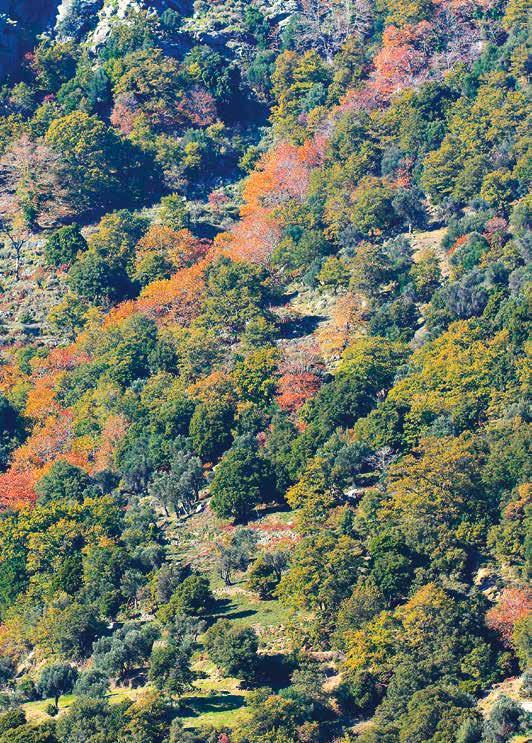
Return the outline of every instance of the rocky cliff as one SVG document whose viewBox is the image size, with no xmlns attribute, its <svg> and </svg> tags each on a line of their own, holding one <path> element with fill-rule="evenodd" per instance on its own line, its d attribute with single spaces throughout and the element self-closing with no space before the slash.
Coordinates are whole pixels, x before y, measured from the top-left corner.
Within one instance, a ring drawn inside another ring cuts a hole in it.
<svg viewBox="0 0 532 743">
<path fill-rule="evenodd" d="M 192 12 L 192 0 L 118 0 L 111 2 L 107 0 L 0 0 L 0 81 L 14 74 L 19 67 L 22 56 L 35 45 L 35 39 L 41 34 L 47 32 L 67 37 L 71 36 L 80 42 L 90 32 L 96 45 L 107 37 L 113 18 L 123 18 L 131 9 L 150 8 L 161 10 L 170 8 L 184 15 Z"/>
</svg>

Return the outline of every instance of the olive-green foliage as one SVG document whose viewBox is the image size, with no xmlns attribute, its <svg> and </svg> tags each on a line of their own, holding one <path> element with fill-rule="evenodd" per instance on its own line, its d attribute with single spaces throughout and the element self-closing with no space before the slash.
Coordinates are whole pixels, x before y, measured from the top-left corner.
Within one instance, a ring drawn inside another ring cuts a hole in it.
<svg viewBox="0 0 532 743">
<path fill-rule="evenodd" d="M 26 716 L 23 710 L 19 708 L 15 708 L 5 712 L 0 715 L 0 735 L 1 735 L 26 723 Z"/>
<path fill-rule="evenodd" d="M 48 473 L 41 478 L 36 487 L 39 498 L 42 503 L 67 498 L 81 501 L 91 486 L 91 479 L 84 471 L 79 468 L 60 460 L 54 463 Z"/>
<path fill-rule="evenodd" d="M 156 688 L 178 695 L 189 689 L 195 676 L 190 667 L 190 660 L 192 648 L 185 645 L 180 646 L 177 642 L 170 640 L 162 644 L 155 644 L 152 650 L 150 658 L 149 678 Z"/>
<path fill-rule="evenodd" d="M 144 663 L 149 656 L 154 642 L 158 636 L 158 631 L 154 624 L 125 623 L 110 636 L 103 636 L 94 643 L 92 659 L 94 667 L 109 677 L 115 678 L 119 681 L 129 676 L 133 671 Z"/>
<path fill-rule="evenodd" d="M 260 556 L 253 564 L 248 572 L 247 579 L 247 585 L 249 589 L 256 592 L 261 599 L 271 599 L 279 581 L 272 566 L 266 560 L 264 556 Z"/>
<path fill-rule="evenodd" d="M 211 590 L 208 578 L 200 575 L 191 575 L 184 579 L 183 581 L 177 588 L 167 603 L 159 609 L 158 616 L 161 622 L 165 623 L 169 623 L 176 617 L 182 615 L 201 616 L 210 613 L 214 606 L 214 597 Z"/>
<path fill-rule="evenodd" d="M 36 726 L 32 723 L 28 723 L 8 732 L 0 738 L 3 743 L 8 743 L 12 741 L 16 743 L 57 743 L 56 730 L 55 722 L 51 720 Z"/>
<path fill-rule="evenodd" d="M 270 465 L 260 454 L 252 443 L 247 441 L 237 441 L 232 448 L 222 459 L 217 468 L 210 488 L 211 498 L 211 507 L 216 514 L 224 518 L 231 518 L 237 521 L 246 521 L 257 504 L 270 501 L 274 497 L 271 469 Z"/>
<path fill-rule="evenodd" d="M 205 323 L 212 327 L 230 340 L 243 331 L 248 322 L 259 317 L 268 317 L 266 306 L 271 293 L 266 283 L 267 275 L 265 269 L 252 264 L 238 263 L 225 258 L 221 258 L 210 266 L 207 272 L 207 296 L 203 316 Z"/>
<path fill-rule="evenodd" d="M 71 691 L 76 681 L 77 675 L 77 671 L 73 666 L 56 664 L 44 668 L 39 677 L 38 686 L 40 692 L 43 698 L 51 697 L 54 698 L 56 707 L 60 696 Z"/>
<path fill-rule="evenodd" d="M 81 111 L 76 111 L 52 121 L 46 135 L 46 142 L 58 152 L 68 168 L 72 202 L 77 214 L 83 215 L 90 212 L 111 208 L 125 202 L 125 193 L 135 200 L 146 190 L 150 191 L 150 167 L 142 153 L 132 145 L 121 140 L 112 128 L 105 125 L 98 117 L 89 115 Z"/>
<path fill-rule="evenodd" d="M 57 725 L 59 740 L 89 739 L 95 736 L 101 737 L 106 741 L 116 740 L 119 733 L 125 724 L 125 712 L 129 706 L 129 702 L 112 705 L 106 700 L 86 698 L 79 698 L 69 709 L 67 713 L 59 718 Z"/>
<path fill-rule="evenodd" d="M 316 396 L 310 402 L 305 413 L 306 419 L 313 422 L 323 436 L 330 435 L 337 426 L 347 427 L 353 424 L 359 418 L 367 414 L 376 403 L 376 394 L 391 384 L 397 364 L 405 356 L 405 351 L 401 344 L 391 342 L 383 338 L 361 338 L 345 351 L 333 381 L 323 386 Z"/>
<path fill-rule="evenodd" d="M 198 404 L 190 421 L 190 436 L 194 449 L 203 460 L 212 462 L 217 460 L 224 451 L 230 446 L 232 439 L 231 429 L 234 418 L 234 406 L 230 400 L 216 397 L 212 397 L 207 401 Z"/>
<path fill-rule="evenodd" d="M 80 673 L 74 687 L 74 694 L 78 697 L 86 697 L 96 699 L 105 697 L 109 690 L 109 680 L 105 673 L 96 669 L 90 669 Z"/>
<path fill-rule="evenodd" d="M 220 620 L 209 629 L 205 636 L 205 644 L 211 658 L 226 675 L 235 676 L 250 684 L 254 681 L 257 674 L 259 665 L 258 648 L 258 639 L 253 629 L 249 628 L 240 628 L 233 626 L 229 620 Z"/>
<path fill-rule="evenodd" d="M 262 2 L 195 3 L 185 12 L 130 9 L 122 19 L 108 2 L 109 34 L 91 38 L 102 0 L 73 0 L 44 39 L 15 2 L 8 35 L 27 58 L 0 89 L 0 155 L 7 221 L 15 233 L 3 235 L 5 260 L 22 238 L 24 263 L 13 306 L 10 276 L 2 280 L 3 343 L 0 406 L 0 588 L 2 704 L 35 699 L 34 678 L 43 694 L 70 691 L 79 664 L 74 703 L 40 726 L 29 724 L 18 710 L 0 717 L 0 743 L 149 743 L 225 739 L 226 729 L 189 731 L 169 698 L 182 696 L 192 683 L 191 652 L 221 602 L 214 599 L 207 571 L 214 569 L 228 586 L 233 580 L 291 611 L 290 631 L 253 631 L 232 614 L 207 631 L 205 645 L 218 670 L 252 686 L 270 673 L 277 689 L 246 693 L 241 717 L 224 711 L 232 741 L 264 743 L 340 739 L 355 718 L 372 721 L 356 734 L 361 743 L 498 743 L 527 731 L 521 706 L 501 697 L 484 721 L 478 711 L 477 699 L 530 662 L 530 621 L 526 616 L 491 623 L 488 583 L 526 597 L 530 523 L 530 432 L 528 406 L 530 175 L 527 134 L 527 2 L 484 3 L 419 0 L 378 0 L 374 3 L 306 2 L 277 16 Z M 30 237 L 9 203 L 39 188 L 41 142 L 58 160 L 61 196 L 48 193 L 55 231 Z M 198 266 L 173 276 L 183 256 L 142 251 L 144 236 L 152 223 L 191 230 L 190 245 L 222 231 Z M 38 315 L 49 291 L 59 300 L 32 343 L 17 332 L 28 306 Z M 134 703 L 107 704 L 107 685 L 147 678 L 151 688 Z M 272 642 L 279 636 L 297 651 L 283 663 L 258 653 L 258 636 Z M 343 679 L 335 688 L 300 649 L 335 650 L 326 667 Z M 199 556 L 186 535 L 204 527 L 216 551 Z M 260 518 L 274 500 L 294 513 Z M 237 529 L 215 517 L 247 522 L 256 512 L 258 524 Z M 245 186 L 237 183 L 268 153 Z M 272 608 L 258 603 L 253 623 Z M 287 384 L 297 408 L 286 410 Z M 18 147 L 26 134 L 36 147 Z M 12 189 L 11 169 L 23 175 Z"/>
<path fill-rule="evenodd" d="M 57 267 L 62 265 L 71 263 L 77 256 L 81 252 L 85 251 L 87 247 L 87 243 L 80 230 L 79 225 L 70 225 L 58 229 L 48 237 L 45 246 L 45 257 L 47 264 Z"/>
</svg>

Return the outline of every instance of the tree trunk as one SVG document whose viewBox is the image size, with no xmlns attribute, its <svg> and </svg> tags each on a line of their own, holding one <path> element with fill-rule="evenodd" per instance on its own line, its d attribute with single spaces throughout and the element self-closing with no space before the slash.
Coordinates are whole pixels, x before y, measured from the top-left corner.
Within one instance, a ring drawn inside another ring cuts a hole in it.
<svg viewBox="0 0 532 743">
<path fill-rule="evenodd" d="M 221 571 L 221 576 L 226 586 L 230 586 L 231 584 L 231 571 L 226 569 Z"/>
<path fill-rule="evenodd" d="M 15 248 L 16 256 L 16 267 L 15 272 L 16 280 L 18 281 L 20 277 L 20 271 L 22 260 L 21 261 L 22 255 L 22 242 L 17 241 Z"/>
</svg>

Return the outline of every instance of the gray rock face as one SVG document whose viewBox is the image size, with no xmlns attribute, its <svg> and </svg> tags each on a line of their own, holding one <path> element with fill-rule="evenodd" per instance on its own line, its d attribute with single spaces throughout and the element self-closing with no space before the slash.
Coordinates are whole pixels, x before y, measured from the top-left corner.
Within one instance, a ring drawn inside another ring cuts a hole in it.
<svg viewBox="0 0 532 743">
<path fill-rule="evenodd" d="M 147 3 L 143 3 L 142 0 L 116 0 L 116 2 L 105 4 L 99 15 L 99 19 L 96 27 L 91 36 L 91 46 L 95 48 L 99 47 L 106 39 L 112 28 L 113 21 L 116 19 L 123 19 L 131 11 L 137 11 L 147 6 Z"/>
<path fill-rule="evenodd" d="M 91 48 L 96 49 L 104 43 L 112 29 L 114 23 L 118 20 L 124 19 L 131 11 L 150 10 L 161 12 L 167 9 L 172 9 L 184 15 L 192 12 L 192 0 L 61 0 L 59 4 L 55 30 L 58 36 L 74 38 L 78 41 L 88 41 Z"/>
<path fill-rule="evenodd" d="M 130 9 L 151 8 L 161 11 L 169 7 L 185 15 L 192 11 L 192 0 L 0 0 L 0 82 L 10 75 L 15 75 L 25 53 L 34 46 L 39 35 L 46 32 L 83 41 L 89 34 L 95 47 L 104 40 L 108 34 L 113 20 L 117 18 L 124 18 Z"/>
<path fill-rule="evenodd" d="M 60 0 L 57 12 L 54 31 L 58 38 L 62 39 L 69 38 L 73 39 L 77 41 L 82 41 L 89 32 L 97 25 L 98 21 L 99 13 L 104 4 L 104 0 Z"/>
<path fill-rule="evenodd" d="M 189 18 L 189 27 L 185 26 L 191 35 L 204 43 L 210 43 L 212 47 L 230 45 L 236 21 L 241 17 L 248 0 L 229 0 L 225 3 L 216 4 L 202 8 L 200 22 L 195 16 L 194 0 L 0 0 L 0 82 L 10 75 L 16 76 L 25 52 L 33 48 L 39 35 L 46 32 L 61 39 L 71 38 L 79 43 L 86 42 L 93 49 L 100 47 L 106 40 L 115 22 L 126 17 L 130 11 L 145 9 L 161 12 L 170 8 Z M 258 0 L 258 6 L 267 17 L 278 22 L 288 19 L 297 9 L 297 0 Z"/>
</svg>

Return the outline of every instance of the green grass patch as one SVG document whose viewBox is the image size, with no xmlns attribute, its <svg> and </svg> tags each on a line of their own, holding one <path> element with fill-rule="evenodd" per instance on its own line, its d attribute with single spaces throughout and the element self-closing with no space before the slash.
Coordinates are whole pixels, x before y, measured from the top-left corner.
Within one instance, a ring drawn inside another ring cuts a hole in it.
<svg viewBox="0 0 532 743">
<path fill-rule="evenodd" d="M 245 593 L 239 592 L 234 592 L 226 598 L 222 599 L 225 603 L 221 607 L 213 616 L 217 619 L 223 618 L 233 620 L 244 626 L 251 626 L 260 625 L 264 627 L 269 627 L 283 625 L 288 622 L 290 611 L 277 600 L 268 600 L 262 601 Z"/>
<path fill-rule="evenodd" d="M 188 696 L 183 698 L 181 704 L 181 711 L 179 715 L 186 727 L 192 728 L 205 726 L 222 727 L 234 727 L 243 721 L 248 713 L 245 707 L 245 696 L 241 694 L 234 694 L 227 692 L 206 695 Z"/>
<path fill-rule="evenodd" d="M 41 723 L 43 721 L 52 719 L 46 711 L 47 706 L 55 701 L 52 698 L 25 703 L 21 705 L 29 722 Z M 128 700 L 134 701 L 146 690 L 146 686 L 135 689 L 116 687 L 106 696 L 110 704 L 117 704 L 123 701 Z M 72 694 L 60 696 L 59 703 L 59 709 L 58 716 L 61 716 L 77 699 L 76 695 Z"/>
<path fill-rule="evenodd" d="M 195 680 L 193 689 L 181 698 L 178 716 L 188 728 L 195 728 L 204 726 L 225 727 L 233 727 L 242 721 L 247 714 L 246 705 L 246 697 L 249 692 L 240 688 L 240 683 L 237 678 L 221 676 L 215 665 L 205 655 L 201 655 L 193 664 L 193 669 L 199 673 L 199 677 Z"/>
<path fill-rule="evenodd" d="M 46 709 L 49 704 L 54 704 L 54 699 L 48 699 L 29 702 L 22 704 L 21 707 L 24 711 L 29 722 L 41 722 L 52 719 L 47 713 Z M 58 706 L 60 714 L 70 707 L 76 698 L 75 695 L 69 694 L 60 697 Z"/>
</svg>

